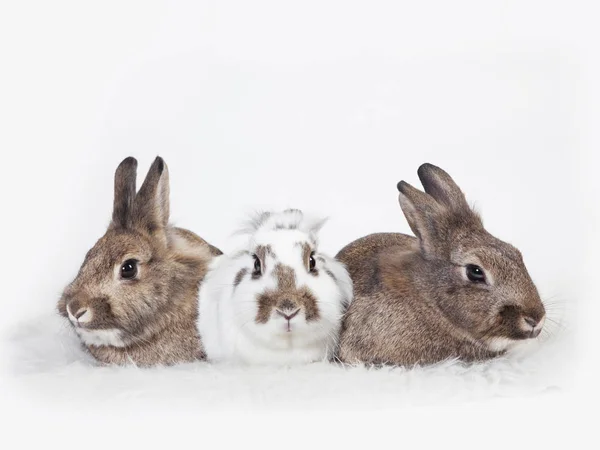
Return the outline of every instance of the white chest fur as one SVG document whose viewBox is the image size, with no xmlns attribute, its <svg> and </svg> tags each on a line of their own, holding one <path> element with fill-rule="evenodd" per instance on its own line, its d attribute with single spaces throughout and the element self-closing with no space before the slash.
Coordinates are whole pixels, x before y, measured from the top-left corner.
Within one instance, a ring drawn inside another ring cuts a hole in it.
<svg viewBox="0 0 600 450">
<path fill-rule="evenodd" d="M 225 335 L 221 343 L 220 355 L 224 360 L 250 364 L 264 364 L 285 365 L 304 364 L 312 362 L 327 360 L 333 353 L 333 342 L 326 346 L 322 341 L 310 343 L 305 341 L 302 337 L 296 336 L 292 333 L 285 337 L 277 337 L 272 346 L 267 346 L 262 342 L 255 342 L 249 335 L 241 336 L 242 331 L 237 333 Z"/>
</svg>

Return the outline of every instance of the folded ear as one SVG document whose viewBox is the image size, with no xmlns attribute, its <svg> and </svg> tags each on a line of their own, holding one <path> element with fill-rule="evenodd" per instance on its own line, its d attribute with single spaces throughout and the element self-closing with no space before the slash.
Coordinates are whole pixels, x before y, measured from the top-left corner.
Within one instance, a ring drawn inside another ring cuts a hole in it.
<svg viewBox="0 0 600 450">
<path fill-rule="evenodd" d="M 134 157 L 128 157 L 121 162 L 115 171 L 114 186 L 114 198 L 112 220 L 111 227 L 125 228 L 131 225 L 133 204 L 136 192 L 136 183 L 137 161 Z"/>
<path fill-rule="evenodd" d="M 138 226 L 146 229 L 152 233 L 158 229 L 167 227 L 169 217 L 169 182 L 168 169 L 164 161 L 161 157 L 157 157 L 152 164 L 146 177 L 134 201 L 134 223 Z"/>
<path fill-rule="evenodd" d="M 397 186 L 399 193 L 399 203 L 411 229 L 420 241 L 422 250 L 427 253 L 432 253 L 434 250 L 434 242 L 436 234 L 436 221 L 440 218 L 444 211 L 443 207 L 436 202 L 429 194 L 420 191 L 404 181 L 400 181 Z"/>
<path fill-rule="evenodd" d="M 457 211 L 471 211 L 471 210 L 462 191 L 450 176 L 442 169 L 429 163 L 425 163 L 418 168 L 418 175 L 426 193 L 432 197 L 438 202 L 448 208 Z"/>
</svg>

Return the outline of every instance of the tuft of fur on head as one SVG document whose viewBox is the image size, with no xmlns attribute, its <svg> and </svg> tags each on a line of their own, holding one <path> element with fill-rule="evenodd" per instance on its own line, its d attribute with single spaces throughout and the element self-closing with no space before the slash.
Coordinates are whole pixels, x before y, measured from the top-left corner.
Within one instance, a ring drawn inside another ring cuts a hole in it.
<svg viewBox="0 0 600 450">
<path fill-rule="evenodd" d="M 328 220 L 328 218 L 321 218 L 306 216 L 301 210 L 290 208 L 278 213 L 270 211 L 258 211 L 252 214 L 242 227 L 233 234 L 240 235 L 251 235 L 260 230 L 282 230 L 286 229 L 293 230 L 301 230 L 307 233 L 317 245 L 318 233 Z"/>
<path fill-rule="evenodd" d="M 335 351 L 342 316 L 352 297 L 352 283 L 342 263 L 318 251 L 318 233 L 325 221 L 306 216 L 298 209 L 289 209 L 281 212 L 263 212 L 255 214 L 242 231 L 248 238 L 244 247 L 231 256 L 222 256 L 211 266 L 200 292 L 200 311 L 198 324 L 208 358 L 212 360 L 228 360 L 257 363 L 293 364 L 331 358 Z"/>
</svg>

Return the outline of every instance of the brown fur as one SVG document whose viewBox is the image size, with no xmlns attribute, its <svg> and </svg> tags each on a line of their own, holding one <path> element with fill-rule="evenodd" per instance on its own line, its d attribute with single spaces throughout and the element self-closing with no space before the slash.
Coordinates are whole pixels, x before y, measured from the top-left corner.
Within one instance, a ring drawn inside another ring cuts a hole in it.
<svg viewBox="0 0 600 450">
<path fill-rule="evenodd" d="M 155 160 L 138 194 L 134 194 L 137 162 L 131 157 L 121 163 L 115 174 L 115 197 L 113 219 L 106 233 L 88 253 L 76 278 L 65 290 L 57 306 L 60 314 L 68 318 L 67 305 L 73 315 L 82 307 L 92 311 L 92 320 L 81 327 L 90 330 L 116 329 L 120 331 L 124 347 L 108 345 L 84 345 L 98 361 L 108 364 L 121 364 L 132 363 L 143 366 L 193 361 L 205 357 L 196 327 L 198 290 L 210 260 L 221 252 L 190 231 L 168 226 L 169 203 L 168 196 L 168 170 L 161 157 Z M 133 280 L 119 279 L 119 267 L 128 259 L 138 260 L 138 276 Z"/>
<path fill-rule="evenodd" d="M 207 248 L 212 256 L 218 256 L 223 254 L 221 250 L 214 246 L 210 244 L 199 236 L 189 230 L 180 228 L 175 228 L 177 235 L 183 238 L 190 244 L 191 244 L 193 249 L 200 249 Z"/>
<path fill-rule="evenodd" d="M 282 311 L 292 311 L 299 308 L 304 309 L 306 320 L 307 322 L 317 320 L 320 318 L 316 300 L 312 292 L 308 288 L 304 287 L 298 288 L 296 284 L 295 272 L 293 268 L 278 263 L 275 267 L 274 271 L 277 282 L 277 287 L 273 290 L 267 290 L 258 297 L 258 309 L 257 316 L 255 320 L 258 323 L 267 323 L 271 315 L 272 311 L 276 308 Z"/>
<path fill-rule="evenodd" d="M 256 248 L 255 253 L 257 257 L 258 257 L 262 264 L 264 264 L 264 260 L 265 262 L 267 256 L 269 255 L 275 258 L 276 256 L 272 249 L 273 248 L 269 245 L 260 245 Z"/>
<path fill-rule="evenodd" d="M 403 182 L 399 183 L 400 203 L 412 229 L 418 238 L 396 233 L 383 233 L 366 236 L 350 244 L 340 251 L 336 257 L 346 264 L 354 284 L 354 298 L 343 321 L 340 341 L 339 358 L 346 362 L 384 363 L 402 365 L 429 364 L 453 358 L 469 361 L 483 360 L 502 354 L 487 345 L 496 338 L 524 339 L 530 337 L 519 326 L 525 316 L 540 321 L 546 312 L 537 291 L 528 274 L 518 250 L 486 233 L 479 217 L 469 208 L 460 189 L 444 171 L 427 163 L 418 170 L 425 189 L 424 193 Z M 474 263 L 481 266 L 490 277 L 491 284 L 476 284 L 463 277 L 464 265 Z"/>
<path fill-rule="evenodd" d="M 249 271 L 247 268 L 242 268 L 236 275 L 234 279 L 234 284 L 233 282 L 234 287 L 236 287 L 240 284 L 244 277 Z"/>
</svg>

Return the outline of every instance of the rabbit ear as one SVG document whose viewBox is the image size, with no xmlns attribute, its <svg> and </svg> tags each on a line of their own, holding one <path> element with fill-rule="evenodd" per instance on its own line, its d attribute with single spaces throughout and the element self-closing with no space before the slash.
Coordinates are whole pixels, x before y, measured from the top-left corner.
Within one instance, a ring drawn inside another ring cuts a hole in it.
<svg viewBox="0 0 600 450">
<path fill-rule="evenodd" d="M 319 233 L 323 226 L 329 221 L 329 217 L 324 217 L 322 218 L 316 218 L 312 219 L 309 223 L 309 231 L 311 234 L 315 234 Z"/>
<path fill-rule="evenodd" d="M 432 252 L 434 248 L 434 242 L 436 222 L 444 212 L 443 208 L 428 194 L 420 191 L 404 181 L 400 181 L 397 186 L 399 193 L 399 203 L 411 229 L 419 239 L 422 247 L 425 252 Z"/>
<path fill-rule="evenodd" d="M 137 161 L 134 157 L 128 157 L 122 161 L 116 169 L 114 181 L 114 202 L 113 207 L 112 222 L 111 226 L 124 228 L 131 225 L 132 211 L 136 190 L 136 183 Z"/>
<path fill-rule="evenodd" d="M 319 244 L 319 240 L 318 236 L 321 229 L 327 222 L 330 219 L 327 217 L 320 218 L 316 217 L 309 217 L 304 219 L 304 223 L 303 227 L 305 226 L 312 241 L 313 245 L 318 246 Z"/>
<path fill-rule="evenodd" d="M 457 211 L 471 211 L 471 210 L 462 191 L 450 176 L 445 171 L 438 167 L 431 164 L 425 163 L 418 168 L 418 175 L 424 188 L 425 192 L 435 199 L 439 203 L 448 208 Z"/>
<path fill-rule="evenodd" d="M 167 165 L 161 157 L 157 157 L 152 164 L 146 177 L 134 201 L 134 221 L 136 225 L 144 228 L 152 233 L 156 230 L 167 226 L 169 218 L 169 178 Z"/>
</svg>

